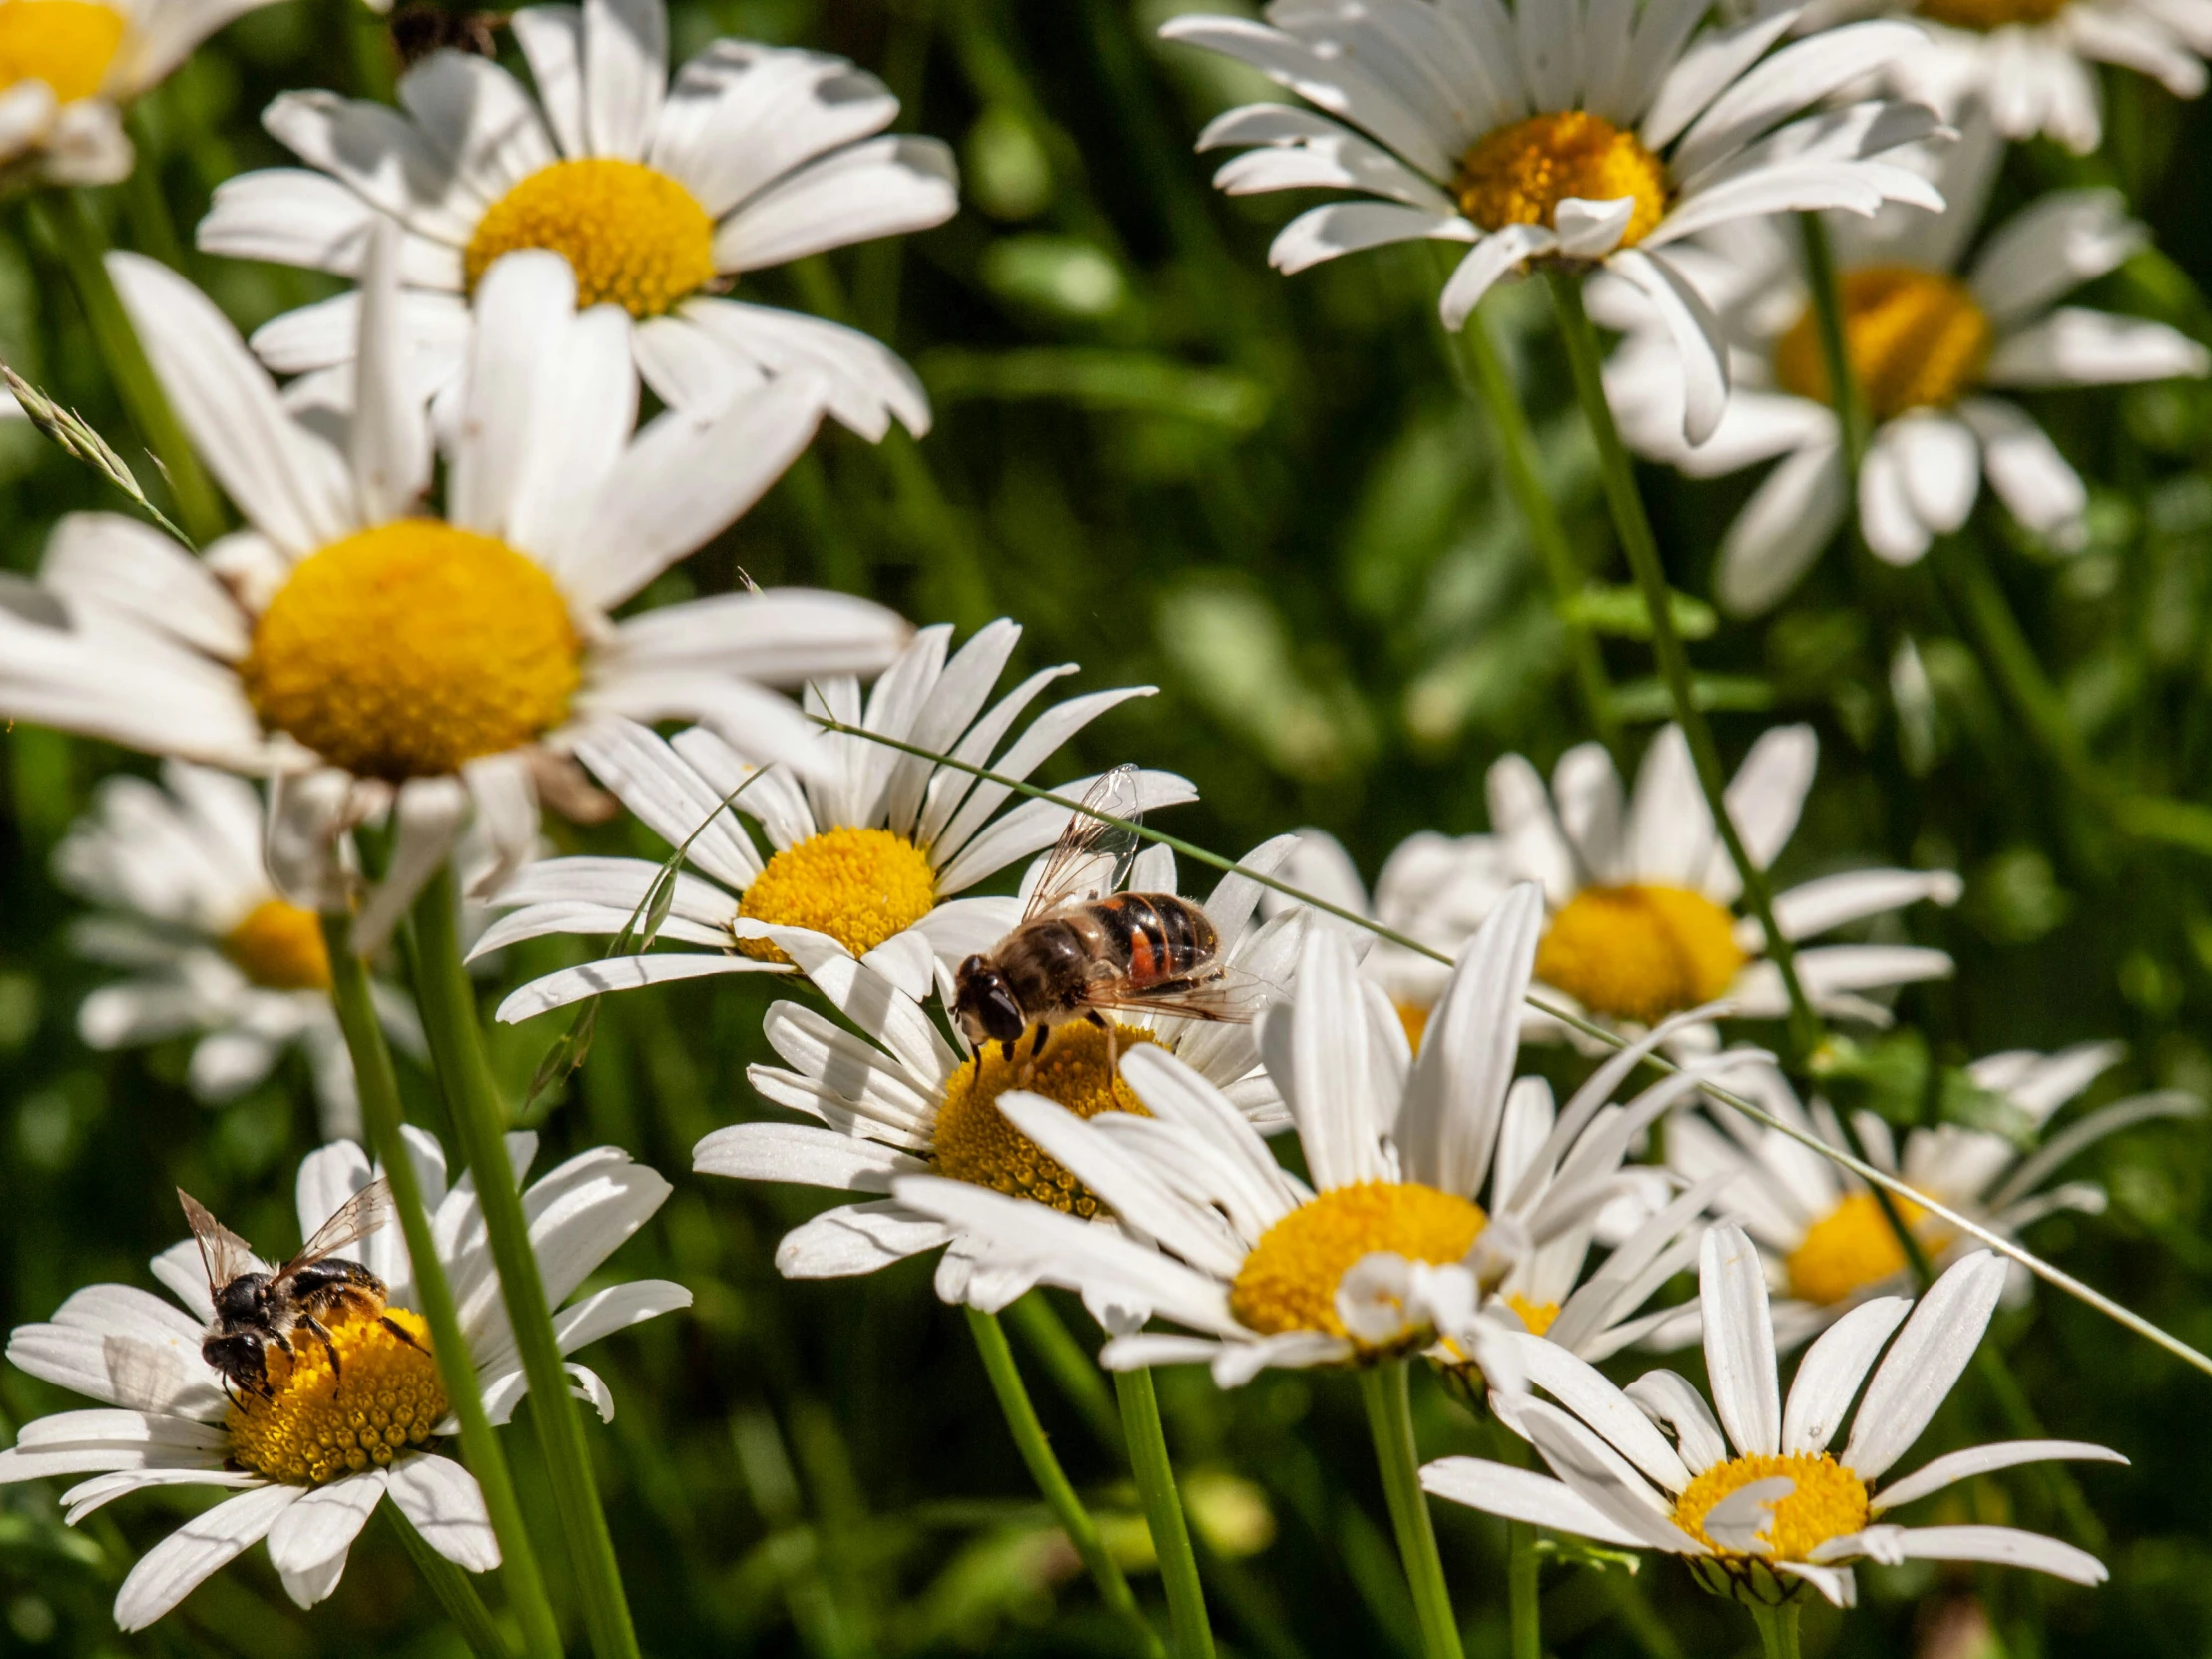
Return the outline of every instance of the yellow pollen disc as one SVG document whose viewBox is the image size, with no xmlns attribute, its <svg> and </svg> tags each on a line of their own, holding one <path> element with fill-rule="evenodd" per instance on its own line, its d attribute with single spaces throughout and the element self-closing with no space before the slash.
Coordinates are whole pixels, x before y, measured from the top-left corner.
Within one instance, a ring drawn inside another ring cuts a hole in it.
<svg viewBox="0 0 2212 1659">
<path fill-rule="evenodd" d="M 1950 276 L 1902 266 L 1877 266 L 1847 273 L 1841 283 L 1848 357 L 1874 419 L 1888 420 L 1918 407 L 1948 407 L 1977 382 L 1994 342 L 1991 324 L 1964 284 Z M 1816 315 L 1810 309 L 1775 343 L 1775 377 L 1786 391 L 1824 403 L 1831 395 Z"/>
<path fill-rule="evenodd" d="M 1680 1528 L 1723 1555 L 1744 1558 L 1744 1552 L 1725 1549 L 1703 1531 L 1703 1519 L 1718 1501 L 1747 1485 L 1777 1475 L 1796 1481 L 1795 1490 L 1772 1506 L 1772 1520 L 1764 1535 L 1774 1546 L 1762 1559 L 1803 1562 L 1820 1543 L 1863 1530 L 1869 1519 L 1869 1497 L 1864 1483 L 1830 1454 L 1748 1455 L 1717 1464 L 1695 1478 L 1679 1497 L 1672 1517 Z"/>
<path fill-rule="evenodd" d="M 1417 1054 L 1432 1012 L 1431 1007 L 1393 999 L 1393 1007 L 1405 1032 L 1411 1049 Z"/>
<path fill-rule="evenodd" d="M 1010 1124 L 995 1103 L 1009 1089 L 1028 1090 L 1052 1100 L 1084 1120 L 1112 1111 L 1151 1115 L 1111 1063 L 1135 1045 L 1155 1040 L 1144 1030 L 1116 1024 L 1109 1053 L 1109 1034 L 1086 1021 L 1071 1021 L 1052 1028 L 1042 1054 L 1032 1057 L 1034 1030 L 1017 1042 L 1014 1059 L 1006 1060 L 999 1044 L 985 1044 L 976 1059 L 960 1067 L 945 1087 L 934 1131 L 933 1154 L 941 1174 L 1088 1218 L 1098 1213 L 1101 1202 L 1071 1173 Z"/>
<path fill-rule="evenodd" d="M 44 82 L 64 105 L 100 93 L 127 27 L 122 13 L 92 0 L 0 0 L 0 90 L 31 80 Z"/>
<path fill-rule="evenodd" d="M 1905 1253 L 1877 1198 L 1870 1192 L 1854 1192 L 1808 1229 L 1802 1243 L 1787 1257 L 1787 1277 L 1792 1296 L 1823 1306 L 1841 1302 L 1862 1290 L 1903 1273 L 1908 1266 Z M 1902 1200 L 1898 1203 L 1900 1218 L 1926 1248 L 1941 1248 L 1947 1231 L 1933 1223 L 1922 1208 Z"/>
<path fill-rule="evenodd" d="M 739 916 L 771 924 L 806 928 L 830 936 L 858 957 L 928 916 L 935 902 L 934 872 L 925 853 L 905 838 L 883 829 L 831 828 L 773 855 L 742 896 Z M 740 940 L 737 949 L 758 960 L 785 961 L 784 953 L 767 940 Z"/>
<path fill-rule="evenodd" d="M 1231 1310 L 1247 1328 L 1266 1335 L 1312 1330 L 1340 1337 L 1347 1334 L 1336 1307 L 1337 1291 L 1344 1274 L 1369 1254 L 1387 1251 L 1424 1264 L 1450 1264 L 1464 1258 L 1487 1223 L 1484 1212 L 1469 1200 L 1418 1184 L 1370 1182 L 1326 1190 L 1273 1224 L 1248 1254 L 1231 1288 Z"/>
<path fill-rule="evenodd" d="M 379 1316 L 351 1314 L 329 1327 L 341 1363 L 335 1378 L 321 1340 L 303 1331 L 293 1334 L 294 1355 L 288 1359 L 273 1345 L 268 1351 L 268 1380 L 276 1393 L 267 1399 L 241 1388 L 226 1418 L 232 1462 L 279 1483 L 315 1485 L 373 1466 L 387 1466 L 399 1452 L 431 1443 L 448 1405 L 433 1362 L 427 1324 L 413 1312 L 389 1307 Z M 404 1329 L 420 1347 L 410 1346 L 381 1324 L 386 1318 Z"/>
<path fill-rule="evenodd" d="M 455 773 L 466 761 L 526 746 L 562 721 L 580 677 L 580 643 L 565 603 L 543 568 L 498 540 L 428 519 L 406 519 L 366 530 L 324 547 L 298 564 L 258 623 L 252 650 L 242 669 L 246 690 L 265 726 L 283 730 L 339 768 L 393 782 Z"/>
<path fill-rule="evenodd" d="M 1667 208 L 1668 186 L 1663 164 L 1630 132 L 1583 110 L 1533 116 L 1487 134 L 1465 153 L 1454 188 L 1462 213 L 1483 230 L 1493 232 L 1515 223 L 1556 229 L 1555 212 L 1562 200 L 1611 201 L 1629 197 L 1636 204 L 1619 246 L 1633 246 L 1658 225 Z"/>
<path fill-rule="evenodd" d="M 1560 1313 L 1560 1305 L 1555 1302 L 1535 1303 L 1517 1293 L 1510 1293 L 1503 1299 L 1523 1321 L 1530 1333 L 1537 1336 L 1545 1335 Z"/>
<path fill-rule="evenodd" d="M 1727 911 L 1699 893 L 1674 886 L 1586 887 L 1553 917 L 1536 957 L 1535 974 L 1596 1012 L 1648 1024 L 1724 994 L 1748 958 L 1734 939 L 1734 921 Z"/>
<path fill-rule="evenodd" d="M 273 897 L 261 902 L 220 941 L 223 953 L 257 987 L 279 990 L 324 990 L 331 985 L 330 967 L 319 920 L 313 912 Z"/>
<path fill-rule="evenodd" d="M 2071 0 L 1919 0 L 1918 10 L 1920 14 L 1937 22 L 1959 28 L 1986 31 L 2012 24 L 2038 24 L 2050 21 L 2066 8 Z"/>
<path fill-rule="evenodd" d="M 637 162 L 603 157 L 557 161 L 524 178 L 484 213 L 464 253 L 464 273 L 470 291 L 500 256 L 522 249 L 545 249 L 562 255 L 576 275 L 579 307 L 612 302 L 639 319 L 660 315 L 716 277 L 713 222 L 698 201 L 676 179 Z"/>
</svg>

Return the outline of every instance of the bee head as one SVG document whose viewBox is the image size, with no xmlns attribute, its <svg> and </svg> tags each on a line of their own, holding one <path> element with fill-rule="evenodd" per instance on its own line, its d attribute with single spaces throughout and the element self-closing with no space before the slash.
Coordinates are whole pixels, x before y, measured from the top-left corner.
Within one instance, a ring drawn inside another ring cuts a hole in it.
<svg viewBox="0 0 2212 1659">
<path fill-rule="evenodd" d="M 202 1356 L 206 1364 L 236 1382 L 257 1385 L 265 1382 L 267 1370 L 263 1337 L 253 1332 L 241 1332 L 232 1335 L 208 1337 L 203 1343 Z"/>
<path fill-rule="evenodd" d="M 983 955 L 971 955 L 962 963 L 956 975 L 954 1012 L 969 1040 L 979 1043 L 986 1040 L 1013 1042 L 1026 1030 L 1027 1020 L 1003 973 Z"/>
</svg>

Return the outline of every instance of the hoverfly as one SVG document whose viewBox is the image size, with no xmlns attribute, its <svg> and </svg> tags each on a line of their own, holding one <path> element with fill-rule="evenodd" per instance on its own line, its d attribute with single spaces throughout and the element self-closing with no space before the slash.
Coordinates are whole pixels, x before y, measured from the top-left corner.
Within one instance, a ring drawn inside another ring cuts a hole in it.
<svg viewBox="0 0 2212 1659">
<path fill-rule="evenodd" d="M 393 1211 L 389 1185 L 381 1177 L 356 1192 L 308 1239 L 298 1254 L 272 1273 L 247 1244 L 181 1188 L 177 1193 L 202 1256 L 215 1313 L 202 1344 L 203 1361 L 224 1376 L 227 1394 L 234 1384 L 270 1398 L 275 1393 L 267 1376 L 267 1348 L 272 1345 L 291 1356 L 294 1332 L 303 1331 L 323 1342 L 335 1380 L 340 1370 L 338 1351 L 324 1318 L 339 1310 L 379 1318 L 390 1333 L 419 1348 L 403 1327 L 383 1314 L 388 1292 L 384 1282 L 359 1263 L 333 1254 L 382 1227 Z"/>
<path fill-rule="evenodd" d="M 411 68 L 438 50 L 447 49 L 489 59 L 497 56 L 496 31 L 507 24 L 512 14 L 504 12 L 461 11 L 423 0 L 397 8 L 389 21 L 389 33 L 402 69 Z"/>
<path fill-rule="evenodd" d="M 1105 1028 L 1104 1010 L 1121 1009 L 1216 1021 L 1245 1021 L 1253 1017 L 1221 963 L 1218 929 L 1198 904 L 1170 893 L 1120 891 L 1135 861 L 1139 838 L 1130 830 L 1090 815 L 1099 811 L 1132 822 L 1141 810 L 1134 765 L 1104 774 L 1093 784 L 1051 853 L 1018 925 L 990 953 L 969 955 L 955 973 L 953 1012 L 971 1043 L 999 1042 L 1008 1061 L 1025 1031 L 1034 1024 L 1039 1054 L 1053 1026 L 1081 1016 Z"/>
</svg>

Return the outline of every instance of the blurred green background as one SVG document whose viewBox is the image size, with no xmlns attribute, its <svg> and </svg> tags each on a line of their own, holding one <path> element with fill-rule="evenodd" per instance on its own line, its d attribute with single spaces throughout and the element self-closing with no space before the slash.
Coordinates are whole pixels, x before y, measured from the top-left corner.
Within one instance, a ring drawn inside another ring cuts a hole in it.
<svg viewBox="0 0 2212 1659">
<path fill-rule="evenodd" d="M 1298 203 L 1221 199 L 1189 143 L 1208 115 L 1267 89 L 1231 66 L 1153 41 L 1173 5 L 1101 0 L 678 0 L 677 55 L 724 33 L 842 52 L 886 78 L 906 106 L 899 125 L 956 143 L 966 206 L 947 227 L 748 278 L 749 292 L 849 320 L 894 342 L 930 385 L 937 429 L 875 449 L 831 428 L 759 510 L 645 598 L 799 581 L 874 594 L 919 621 L 1017 617 L 1028 630 L 1014 670 L 1076 659 L 1079 689 L 1146 680 L 1162 691 L 1099 722 L 1045 781 L 1130 758 L 1188 773 L 1206 798 L 1166 827 L 1228 853 L 1301 823 L 1334 830 L 1369 872 L 1410 830 L 1484 829 L 1483 769 L 1508 749 L 1548 766 L 1580 731 L 1555 619 L 1478 410 L 1460 394 L 1432 312 L 1437 274 L 1421 248 L 1353 257 L 1287 281 L 1265 268 L 1267 239 Z M 926 1262 L 855 1284 L 783 1284 L 769 1265 L 775 1240 L 821 1197 L 688 1177 L 690 1145 L 711 1127 L 763 1112 L 743 1081 L 770 993 L 736 978 L 614 998 L 582 1076 L 541 1111 L 545 1156 L 615 1140 L 676 1179 L 676 1197 L 611 1269 L 681 1278 L 698 1306 L 599 1346 L 620 1414 L 595 1440 L 617 1541 L 649 1654 L 1119 1653 L 1125 1647 L 1026 1485 L 957 1315 L 934 1301 Z M 1691 609 L 1706 697 L 1732 756 L 1770 722 L 1810 720 L 1822 736 L 1821 777 L 1783 877 L 1872 862 L 1955 866 L 1968 883 L 1955 912 L 1913 911 L 1913 938 L 1953 952 L 1958 980 L 1904 997 L 1906 1030 L 1870 1055 L 1868 1102 L 1909 1120 L 1925 1065 L 2118 1035 L 2132 1053 L 2089 1102 L 2159 1084 L 2212 1093 L 2212 863 L 2118 838 L 2026 737 L 1932 578 L 1834 554 L 1771 619 L 1745 627 Z M 148 1282 L 145 1258 L 180 1235 L 177 1183 L 273 1251 L 292 1242 L 291 1174 L 314 1129 L 301 1066 L 213 1111 L 184 1090 L 185 1044 L 96 1056 L 75 1038 L 75 1006 L 99 974 L 70 956 L 49 854 L 96 780 L 136 758 L 17 727 L 0 747 L 0 1322 L 41 1319 L 88 1281 Z M 2047 1294 L 1995 1329 L 2050 1431 L 2119 1446 L 2136 1466 L 2081 1472 L 2114 1582 L 2094 1593 L 2015 1573 L 1862 1568 L 1862 1610 L 1808 1617 L 1808 1652 L 1967 1656 L 1990 1629 L 2010 1655 L 2200 1655 L 2212 1647 L 2212 1380 Z M 1976 530 L 2083 738 L 2118 777 L 2186 798 L 2212 783 L 2212 392 L 2168 386 L 2031 400 L 2095 490 L 2091 547 L 2062 560 L 1987 516 Z M 1172 1444 L 1193 1491 L 1223 1648 L 1271 1658 L 1416 1651 L 1351 1382 L 1277 1373 L 1230 1396 L 1187 1369 L 1161 1377 Z M 371 1526 L 333 1600 L 301 1615 L 256 1550 L 143 1637 L 119 1637 L 107 1610 L 119 1577 L 189 1501 L 149 1493 L 65 1530 L 49 1483 L 0 1489 L 0 1651 L 28 1654 L 460 1654 L 389 1533 Z M 278 90 L 372 82 L 387 46 L 356 0 L 285 0 L 233 26 L 139 109 L 140 174 L 93 199 L 121 245 L 172 253 L 224 177 L 285 159 L 255 118 Z M 2212 111 L 2115 75 L 2107 151 L 2080 162 L 2039 144 L 2014 152 L 1992 216 L 2058 182 L 2117 182 L 2159 241 L 2087 297 L 2212 336 L 2196 276 L 2212 272 Z M 2139 1130 L 2092 1155 L 2110 1214 L 2040 1223 L 2035 1246 L 2197 1345 L 2212 1346 L 2212 1247 L 2204 1239 L 2212 1129 Z M 1637 746 L 1664 705 L 1616 589 L 1624 580 L 1539 289 L 1490 302 L 1593 589 L 1588 601 Z M 1568 1564 L 1547 1571 L 1546 1645 L 1577 1656 L 1749 1651 L 1749 1623 L 1656 1561 L 1627 1600 L 1620 1570 Z M 56 263 L 16 203 L 0 219 L 0 354 L 137 454 Z M 1094 1375 L 1076 1366 L 1063 1386 L 1020 1325 L 1015 1342 L 1062 1456 L 1139 1566 L 1145 1539 Z M 120 504 L 24 427 L 0 427 L 0 562 L 28 572 L 59 513 Z M 1448 1506 L 1437 1514 L 1471 1656 L 1505 1652 L 1502 1526 Z M 1690 485 L 1645 474 L 1677 587 L 1705 595 L 1709 552 L 1750 483 Z M 317 276 L 181 255 L 244 326 L 331 290 Z M 2032 1473 L 1965 1487 L 1973 1518 L 2068 1530 Z M 1424 1455 L 1489 1448 L 1488 1430 L 1425 1382 L 1416 1392 Z M 2009 1434 L 1988 1392 L 1969 1381 L 1923 1447 Z M 562 1022 L 552 1018 L 497 1038 L 516 1096 Z M 5 1429 L 68 1401 L 13 1371 L 0 1380 Z M 544 1542 L 556 1534 L 530 1435 L 507 1436 Z M 641 830 L 552 825 L 561 844 L 662 853 Z M 570 958 L 551 945 L 512 952 L 485 996 Z M 1087 1350 L 1097 1334 L 1072 1301 L 1055 1305 Z M 426 1077 L 407 1075 L 421 1121 L 436 1122 Z M 1910 640 L 1926 677 L 1893 673 Z"/>
</svg>

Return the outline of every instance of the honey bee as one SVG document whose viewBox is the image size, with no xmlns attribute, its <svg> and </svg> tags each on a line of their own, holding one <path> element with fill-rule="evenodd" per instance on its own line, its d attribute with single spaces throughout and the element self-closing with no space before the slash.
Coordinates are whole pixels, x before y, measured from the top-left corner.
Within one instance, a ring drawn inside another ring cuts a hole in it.
<svg viewBox="0 0 2212 1659">
<path fill-rule="evenodd" d="M 1105 1010 L 1122 1009 L 1217 1021 L 1244 1021 L 1253 1017 L 1220 960 L 1220 934 L 1200 905 L 1171 893 L 1121 891 L 1137 854 L 1138 836 L 1091 814 L 1099 811 L 1132 822 L 1140 811 L 1135 766 L 1124 766 L 1097 779 L 1061 835 L 1018 924 L 990 953 L 969 955 L 955 972 L 953 1013 L 978 1053 L 987 1041 L 998 1041 L 1007 1060 L 1030 1025 L 1037 1028 L 1035 1052 L 1041 1053 L 1051 1027 L 1079 1016 L 1106 1028 Z"/>
<path fill-rule="evenodd" d="M 271 1398 L 275 1393 L 267 1376 L 267 1350 L 271 1345 L 291 1356 L 294 1333 L 302 1331 L 322 1341 L 335 1379 L 340 1371 L 339 1354 L 324 1318 L 340 1311 L 379 1318 L 390 1333 L 419 1349 L 413 1337 L 383 1313 L 388 1293 L 384 1282 L 359 1263 L 333 1254 L 382 1227 L 393 1211 L 390 1189 L 381 1177 L 353 1194 L 307 1241 L 298 1254 L 273 1272 L 253 1253 L 252 1247 L 182 1189 L 177 1192 L 206 1269 L 214 1315 L 202 1344 L 203 1361 L 223 1375 L 227 1394 L 234 1385 Z"/>
<path fill-rule="evenodd" d="M 497 57 L 496 31 L 507 24 L 512 13 L 460 11 L 424 0 L 398 7 L 387 26 L 402 68 L 411 68 L 437 50 L 450 49 L 485 58 Z"/>
</svg>

